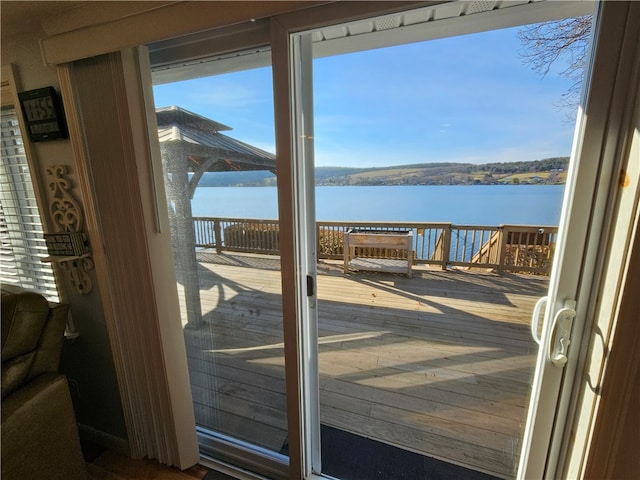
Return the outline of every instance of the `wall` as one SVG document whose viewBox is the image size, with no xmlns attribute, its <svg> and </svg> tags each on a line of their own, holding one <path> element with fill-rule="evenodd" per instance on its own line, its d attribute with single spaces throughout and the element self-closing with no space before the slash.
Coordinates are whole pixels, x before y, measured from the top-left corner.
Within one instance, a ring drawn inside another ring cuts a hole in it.
<svg viewBox="0 0 640 480">
<path fill-rule="evenodd" d="M 59 282 L 62 300 L 70 304 L 73 321 L 80 336 L 74 340 L 66 340 L 60 369 L 69 379 L 77 418 L 83 438 L 99 442 L 119 451 L 127 451 L 127 435 L 109 340 L 95 275 L 92 274 L 93 291 L 86 295 L 77 295 L 67 279 L 66 273 L 57 267 L 56 276 Z M 34 89 L 45 86 L 53 86 L 59 93 L 59 84 L 55 67 L 45 67 L 41 55 L 39 40 L 44 34 L 38 30 L 24 31 L 19 37 L 3 38 L 1 47 L 2 65 L 16 64 L 18 76 L 17 83 L 18 91 Z M 33 144 L 34 159 L 37 166 L 36 176 L 40 192 L 48 192 L 46 181 L 46 168 L 55 165 L 67 165 L 73 186 L 72 194 L 81 201 L 74 174 L 74 159 L 69 139 Z M 42 218 L 44 222 L 51 228 L 49 220 Z"/>
</svg>

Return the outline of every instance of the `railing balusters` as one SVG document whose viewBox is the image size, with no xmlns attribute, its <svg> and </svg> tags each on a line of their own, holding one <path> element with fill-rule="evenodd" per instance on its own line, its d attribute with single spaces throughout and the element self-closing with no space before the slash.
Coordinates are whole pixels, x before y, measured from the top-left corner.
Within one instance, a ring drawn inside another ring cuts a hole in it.
<svg viewBox="0 0 640 480">
<path fill-rule="evenodd" d="M 558 227 L 521 225 L 482 226 L 454 225 L 447 223 L 385 222 L 335 222 L 319 221 L 317 225 L 318 258 L 342 259 L 344 251 L 344 235 L 348 228 L 360 228 L 383 231 L 396 230 L 411 230 L 413 234 L 413 264 L 439 265 L 445 270 L 449 267 L 461 267 L 468 268 L 479 267 L 496 269 L 499 273 L 505 271 L 524 272 L 549 275 Z M 197 248 L 215 248 L 217 253 L 225 251 L 239 251 L 279 255 L 278 220 L 196 217 L 193 222 Z M 397 259 L 401 252 L 374 248 L 368 248 L 358 254 Z"/>
</svg>

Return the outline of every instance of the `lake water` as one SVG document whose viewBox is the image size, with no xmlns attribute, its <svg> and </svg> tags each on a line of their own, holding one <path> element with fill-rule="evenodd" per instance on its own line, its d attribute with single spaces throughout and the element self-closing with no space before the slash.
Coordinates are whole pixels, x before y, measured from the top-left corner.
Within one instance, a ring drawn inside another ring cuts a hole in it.
<svg viewBox="0 0 640 480">
<path fill-rule="evenodd" d="M 544 225 L 558 225 L 564 190 L 564 185 L 479 185 L 475 186 L 352 186 L 316 187 L 316 220 L 330 220 L 440 222 L 473 225 L 523 224 Z M 277 193 L 275 187 L 201 187 L 196 189 L 192 205 L 193 217 L 230 217 L 258 219 L 277 219 Z"/>
</svg>

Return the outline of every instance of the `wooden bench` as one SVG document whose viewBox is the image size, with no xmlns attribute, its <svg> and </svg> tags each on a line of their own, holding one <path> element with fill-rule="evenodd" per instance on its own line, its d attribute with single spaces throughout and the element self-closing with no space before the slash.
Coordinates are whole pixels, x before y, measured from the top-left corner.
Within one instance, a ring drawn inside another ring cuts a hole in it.
<svg viewBox="0 0 640 480">
<path fill-rule="evenodd" d="M 410 278 L 412 274 L 413 253 L 412 231 L 394 231 L 360 230 L 355 229 L 346 232 L 344 236 L 344 274 L 352 270 L 380 271 L 406 274 Z M 402 250 L 406 251 L 406 259 L 388 258 L 378 258 L 371 256 L 356 256 L 355 252 L 356 248 L 361 248 Z"/>
</svg>

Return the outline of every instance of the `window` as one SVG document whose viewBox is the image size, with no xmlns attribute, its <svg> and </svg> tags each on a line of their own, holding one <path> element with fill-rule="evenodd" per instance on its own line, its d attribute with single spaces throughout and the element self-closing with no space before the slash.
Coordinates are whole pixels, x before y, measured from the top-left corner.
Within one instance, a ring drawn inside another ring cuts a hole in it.
<svg viewBox="0 0 640 480">
<path fill-rule="evenodd" d="M 48 255 L 43 235 L 43 230 L 18 120 L 16 109 L 12 106 L 3 106 L 1 113 L 1 133 L 2 149 L 0 171 L 0 281 L 7 284 L 13 284 L 36 290 L 44 295 L 51 301 L 59 301 L 52 265 L 41 262 Z"/>
</svg>

